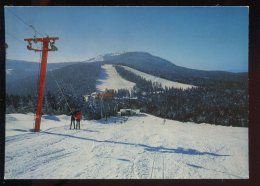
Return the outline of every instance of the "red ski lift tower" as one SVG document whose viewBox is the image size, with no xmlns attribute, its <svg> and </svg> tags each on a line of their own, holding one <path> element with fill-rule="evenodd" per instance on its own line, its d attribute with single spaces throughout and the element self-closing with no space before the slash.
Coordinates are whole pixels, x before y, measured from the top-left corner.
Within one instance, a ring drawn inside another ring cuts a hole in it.
<svg viewBox="0 0 260 186">
<path fill-rule="evenodd" d="M 32 50 L 36 52 L 42 52 L 41 66 L 39 82 L 38 89 L 38 94 L 37 107 L 35 121 L 35 127 L 34 131 L 37 132 L 41 131 L 40 130 L 40 125 L 42 113 L 42 108 L 44 93 L 45 81 L 46 73 L 47 59 L 49 50 L 50 51 L 57 51 L 57 47 L 54 45 L 56 40 L 60 39 L 57 37 L 45 37 L 43 38 L 31 38 L 23 39 L 28 42 L 27 48 L 28 50 Z M 32 48 L 32 42 L 36 43 L 38 42 L 42 42 L 42 49 L 38 49 Z M 50 49 L 49 47 L 50 45 Z"/>
</svg>

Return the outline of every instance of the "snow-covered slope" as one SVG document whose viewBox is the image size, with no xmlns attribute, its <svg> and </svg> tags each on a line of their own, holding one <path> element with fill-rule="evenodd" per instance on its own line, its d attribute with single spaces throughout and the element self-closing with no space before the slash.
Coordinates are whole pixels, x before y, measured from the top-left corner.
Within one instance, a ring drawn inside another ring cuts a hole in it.
<svg viewBox="0 0 260 186">
<path fill-rule="evenodd" d="M 84 62 L 90 62 L 105 61 L 107 59 L 111 59 L 109 58 L 120 55 L 126 52 L 116 52 L 114 53 L 109 53 L 101 55 L 99 55 L 95 57 L 89 59 Z"/>
<path fill-rule="evenodd" d="M 162 87 L 166 87 L 165 86 L 169 87 L 180 88 L 185 89 L 194 87 L 195 89 L 195 86 L 181 83 L 176 82 L 172 81 L 162 78 L 157 77 L 143 72 L 137 70 L 126 66 L 121 66 L 127 70 L 132 72 L 146 79 L 147 80 L 151 80 L 153 82 L 157 82 L 162 84 Z"/>
<path fill-rule="evenodd" d="M 104 61 L 104 59 L 103 55 L 98 55 L 98 56 L 91 58 L 85 61 L 86 62 L 93 62 L 100 61 Z"/>
<path fill-rule="evenodd" d="M 131 90 L 135 84 L 135 83 L 128 81 L 122 78 L 117 72 L 115 68 L 111 65 L 103 65 L 98 79 L 97 80 L 96 87 L 98 91 L 103 91 L 107 88 L 108 89 L 112 89 L 116 90 L 121 89 L 126 89 L 130 91 L 132 91 Z"/>
<path fill-rule="evenodd" d="M 97 90 L 99 91 L 103 91 L 107 88 L 108 89 L 112 89 L 116 90 L 121 89 L 128 89 L 130 92 L 131 90 L 135 84 L 135 83 L 128 81 L 124 79 L 119 75 L 114 67 L 110 64 L 106 64 L 102 66 L 102 67 L 100 75 L 97 81 Z M 171 81 L 161 78 L 145 73 L 142 72 L 129 67 L 123 66 L 122 67 L 148 80 L 152 80 L 150 81 L 155 82 L 161 83 L 163 87 L 167 86 L 168 87 L 172 87 L 185 89 L 194 87 L 196 86 L 184 84 L 172 81 Z"/>
<path fill-rule="evenodd" d="M 83 120 L 81 126 L 81 130 L 69 130 L 69 117 L 64 115 L 60 116 L 43 116 L 40 134 L 28 131 L 32 128 L 33 118 L 33 114 L 7 114 L 6 119 L 5 168 L 5 179 L 35 179 L 39 178 L 46 179 L 73 179 L 96 179 L 100 178 L 111 179 L 148 179 L 152 178 L 157 179 L 193 179 L 214 178 L 220 179 L 224 178 L 239 179 L 244 179 L 249 177 L 248 162 L 248 129 L 231 127 L 217 126 L 206 124 L 183 123 L 171 120 L 166 120 L 146 114 L 127 118 L 123 117 L 117 117 L 110 118 L 106 123 L 104 120 L 92 121 Z"/>
</svg>

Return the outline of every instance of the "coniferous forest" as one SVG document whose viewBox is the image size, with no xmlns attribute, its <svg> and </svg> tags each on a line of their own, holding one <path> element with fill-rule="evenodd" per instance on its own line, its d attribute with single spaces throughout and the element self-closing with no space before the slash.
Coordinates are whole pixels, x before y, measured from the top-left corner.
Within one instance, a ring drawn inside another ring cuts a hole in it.
<svg viewBox="0 0 260 186">
<path fill-rule="evenodd" d="M 182 121 L 189 121 L 199 123 L 209 123 L 228 126 L 241 126 L 246 127 L 248 124 L 248 90 L 246 84 L 248 82 L 230 81 L 217 81 L 213 82 L 209 80 L 204 82 L 206 85 L 184 90 L 172 88 L 164 87 L 164 91 L 161 85 L 153 83 L 144 79 L 143 78 L 132 73 L 119 66 L 115 66 L 119 74 L 127 80 L 135 82 L 136 84 L 134 91 L 132 92 L 132 96 L 137 96 L 138 101 L 131 101 L 135 108 L 141 108 L 141 111 L 153 114 L 160 117 Z"/>
</svg>

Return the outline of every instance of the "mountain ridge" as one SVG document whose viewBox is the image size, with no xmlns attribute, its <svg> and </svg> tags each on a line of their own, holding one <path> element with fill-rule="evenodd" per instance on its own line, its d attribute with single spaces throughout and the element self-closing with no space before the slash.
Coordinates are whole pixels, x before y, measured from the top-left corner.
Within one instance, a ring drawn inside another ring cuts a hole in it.
<svg viewBox="0 0 260 186">
<path fill-rule="evenodd" d="M 225 81 L 227 81 L 246 84 L 242 86 L 247 86 L 248 73 L 237 73 L 222 71 L 205 71 L 201 70 L 191 69 L 184 67 L 178 66 L 169 61 L 159 57 L 146 52 L 126 52 L 122 53 L 114 53 L 106 54 L 102 56 L 103 60 L 90 62 L 71 62 L 55 63 L 51 63 L 47 65 L 47 72 L 51 70 L 54 74 L 58 73 L 61 79 L 67 79 L 68 74 L 72 76 L 77 73 L 81 73 L 80 77 L 84 79 L 83 74 L 87 72 L 83 70 L 91 71 L 92 70 L 87 68 L 92 68 L 96 65 L 87 65 L 90 64 L 98 64 L 100 65 L 105 64 L 124 65 L 140 71 L 146 73 L 162 78 L 173 81 L 186 84 L 191 84 L 197 86 L 202 86 L 213 85 L 217 82 L 218 83 Z M 7 93 L 16 93 L 21 90 L 15 87 L 29 87 L 32 85 L 27 85 L 37 80 L 39 71 L 39 63 L 30 62 L 21 60 L 12 60 L 8 59 L 6 65 L 6 81 Z M 72 83 L 78 84 L 75 79 L 71 78 Z M 65 74 L 60 74 L 61 70 Z M 76 80 L 81 82 L 81 79 Z M 23 91 L 26 93 L 27 91 Z"/>
<path fill-rule="evenodd" d="M 174 63 L 168 60 L 158 56 L 150 54 L 150 53 L 143 51 L 135 51 L 131 52 L 118 52 L 102 54 L 95 57 L 90 58 L 86 60 L 82 61 L 69 62 L 63 61 L 65 62 L 48 63 L 47 68 L 47 70 L 51 69 L 65 66 L 77 63 L 96 62 L 112 62 L 112 63 L 119 60 L 120 58 L 125 57 L 125 56 L 129 58 L 129 54 L 130 56 L 132 55 L 140 59 L 140 56 L 144 57 L 147 56 L 154 58 L 158 62 L 162 62 L 169 65 L 185 69 L 196 70 L 206 72 L 226 72 L 235 74 L 239 74 L 248 73 L 247 71 L 241 72 L 233 72 L 229 70 L 204 70 L 177 65 Z M 35 69 L 35 65 L 38 69 L 39 63 L 39 62 L 28 61 L 24 60 L 11 59 L 7 59 L 6 62 L 7 69 L 10 64 L 15 63 L 14 65 L 19 68 L 19 63 L 25 63 L 31 67 L 32 65 Z"/>
</svg>

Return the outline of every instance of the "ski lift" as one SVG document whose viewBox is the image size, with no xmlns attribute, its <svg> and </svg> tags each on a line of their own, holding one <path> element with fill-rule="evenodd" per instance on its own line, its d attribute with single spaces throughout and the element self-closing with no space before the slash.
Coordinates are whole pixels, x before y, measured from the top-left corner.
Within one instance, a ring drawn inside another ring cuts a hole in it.
<svg viewBox="0 0 260 186">
<path fill-rule="evenodd" d="M 50 42 L 50 46 L 52 51 L 57 51 L 59 49 L 53 44 L 55 44 L 55 40 L 51 41 Z"/>
<path fill-rule="evenodd" d="M 56 51 L 59 49 L 53 44 L 55 44 L 55 40 L 58 38 L 48 38 L 50 37 L 44 38 L 36 38 L 34 35 L 34 38 L 32 38 L 26 39 L 24 40 L 28 42 L 27 49 L 30 50 L 34 50 L 36 52 L 41 52 L 42 50 L 38 49 L 32 47 L 32 42 L 36 43 L 38 42 L 42 42 L 46 39 L 49 39 L 50 48 L 45 48 L 44 50 L 51 51 Z"/>
<path fill-rule="evenodd" d="M 29 39 L 28 42 L 27 49 L 29 50 L 33 50 L 32 47 L 32 43 Z"/>
<path fill-rule="evenodd" d="M 36 35 L 34 35 L 33 41 L 36 45 L 37 44 Z"/>
</svg>

